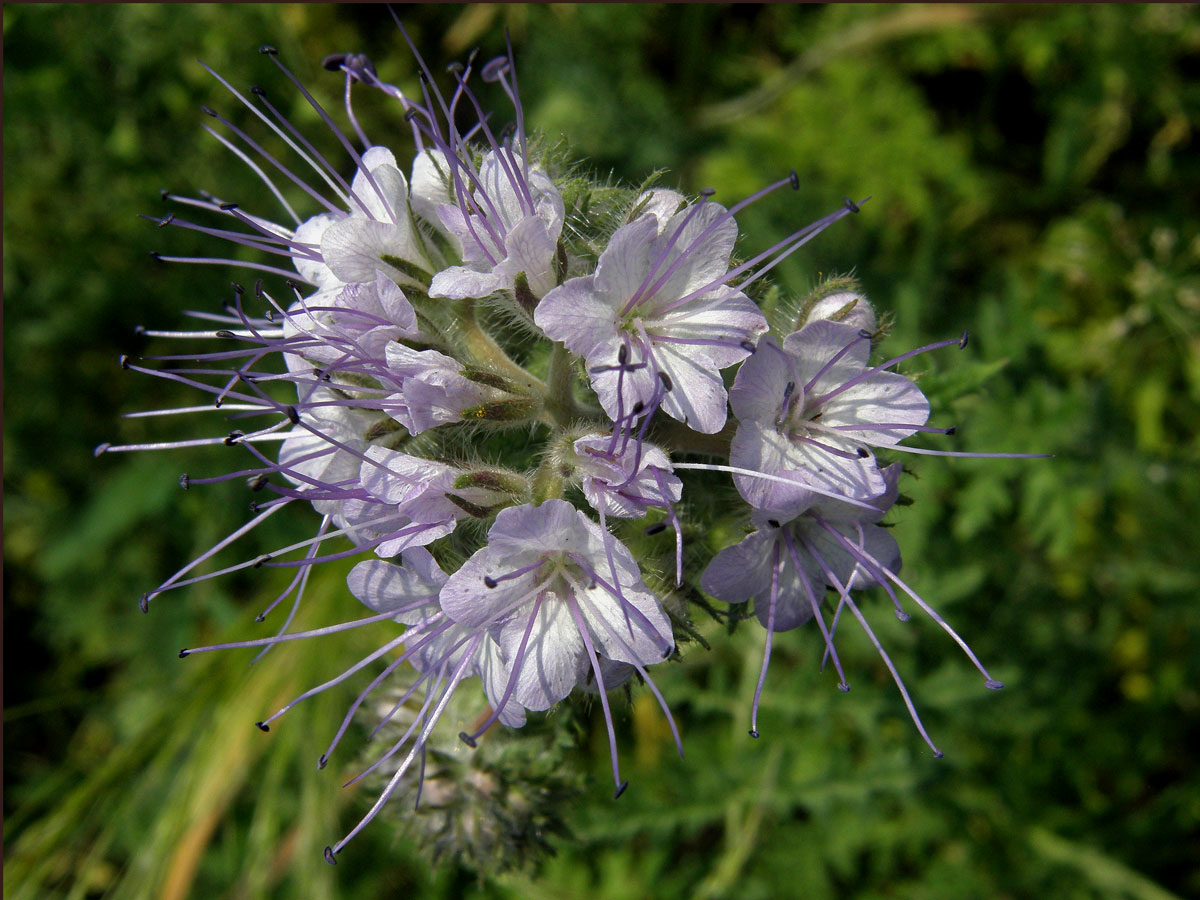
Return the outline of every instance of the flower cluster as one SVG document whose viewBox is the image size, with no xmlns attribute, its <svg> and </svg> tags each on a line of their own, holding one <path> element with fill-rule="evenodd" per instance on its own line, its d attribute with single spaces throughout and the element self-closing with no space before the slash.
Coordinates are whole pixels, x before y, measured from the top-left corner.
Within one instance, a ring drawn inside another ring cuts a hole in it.
<svg viewBox="0 0 1200 900">
<path fill-rule="evenodd" d="M 374 666 L 380 669 L 357 696 L 320 760 L 323 767 L 367 699 L 383 685 L 390 703 L 374 708 L 391 743 L 367 770 L 388 773 L 379 799 L 353 830 L 326 851 L 329 862 L 402 786 L 422 776 L 428 750 L 440 752 L 438 725 L 459 689 L 474 683 L 480 716 L 457 738 L 473 748 L 495 723 L 515 730 L 580 689 L 597 697 L 608 729 L 615 794 L 623 792 L 609 690 L 632 680 L 653 692 L 683 752 L 671 711 L 648 669 L 676 654 L 688 622 L 685 594 L 697 588 L 732 605 L 749 601 L 767 633 L 764 679 L 773 635 L 814 619 L 845 687 L 833 636 L 845 609 L 875 638 L 852 592 L 880 585 L 903 619 L 902 593 L 949 631 L 994 688 L 998 687 L 960 638 L 899 577 L 899 547 L 879 522 L 897 498 L 900 465 L 880 465 L 876 451 L 935 452 L 900 446 L 916 432 L 952 432 L 928 426 L 929 406 L 918 386 L 892 369 L 915 355 L 960 342 L 941 342 L 874 364 L 868 360 L 881 335 L 871 305 L 851 281 L 838 281 L 774 333 L 755 296 L 764 274 L 859 204 L 851 202 L 746 260 L 734 261 L 738 211 L 772 193 L 799 185 L 793 172 L 732 207 L 662 188 L 630 191 L 593 184 L 526 132 L 512 51 L 476 69 L 473 58 L 443 92 L 419 56 L 420 97 L 385 82 L 361 54 L 330 56 L 325 67 L 344 74 L 348 135 L 281 64 L 272 48 L 262 48 L 330 126 L 355 169 L 349 182 L 255 87 L 248 95 L 217 79 L 296 155 L 298 172 L 227 117 L 205 108 L 224 130 L 206 129 L 259 177 L 288 219 L 282 224 L 211 196 L 164 198 L 224 219 L 223 229 L 169 215 L 158 222 L 203 232 L 275 257 L 278 264 L 197 257 L 158 257 L 175 262 L 239 264 L 266 274 L 250 291 L 237 284 L 225 314 L 198 314 L 212 330 L 145 333 L 220 341 L 234 348 L 157 357 L 162 367 L 122 364 L 208 392 L 211 404 L 149 413 L 223 411 L 245 424 L 232 432 L 173 444 L 103 446 L 108 452 L 220 443 L 243 447 L 251 465 L 218 477 L 182 479 L 183 486 L 241 478 L 259 495 L 251 521 L 143 597 L 143 609 L 159 594 L 217 574 L 261 566 L 293 570 L 292 584 L 258 619 L 291 597 L 291 611 L 274 636 L 180 652 L 257 647 L 378 624 L 385 638 L 377 650 L 257 724 L 264 730 L 296 703 Z M 686 476 L 695 469 L 729 473 L 755 530 L 696 570 L 685 566 Z M 288 630 L 315 565 L 356 556 L 347 586 L 371 614 L 313 631 Z M 201 576 L 190 573 L 279 511 L 309 506 L 319 518 L 313 538 Z M 412 135 L 411 161 L 368 139 L 354 114 L 350 94 L 360 84 L 396 101 Z M 510 98 L 516 125 L 497 133 L 477 94 L 476 74 Z M 634 555 L 628 539 L 668 531 L 657 553 Z M 923 736 L 923 727 L 891 661 L 879 647 Z M 287 197 L 298 192 L 316 211 L 305 219 Z M 755 736 L 761 678 L 750 722 Z"/>
</svg>

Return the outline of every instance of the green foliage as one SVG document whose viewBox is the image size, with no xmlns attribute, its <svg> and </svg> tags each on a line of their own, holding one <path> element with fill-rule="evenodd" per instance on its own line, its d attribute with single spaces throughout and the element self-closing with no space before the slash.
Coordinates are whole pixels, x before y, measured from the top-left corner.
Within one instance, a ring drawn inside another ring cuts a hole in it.
<svg viewBox="0 0 1200 900">
<path fill-rule="evenodd" d="M 338 145 L 256 47 L 267 42 L 336 111 L 341 83 L 318 66 L 325 53 L 365 50 L 387 80 L 417 91 L 414 65 L 383 8 L 288 6 L 4 6 L 5 523 L 6 692 L 5 896 L 33 898 L 334 897 L 1060 897 L 1152 899 L 1200 894 L 1200 786 L 1193 761 L 1200 720 L 1200 577 L 1191 511 L 1200 501 L 1200 159 L 1193 144 L 1200 115 L 1200 17 L 1193 6 L 425 6 L 400 13 L 435 72 L 476 45 L 498 53 L 510 28 L 527 118 L 566 173 L 575 158 L 612 181 L 610 191 L 567 198 L 622 214 L 646 177 L 691 192 L 712 184 L 727 204 L 796 168 L 802 189 L 776 194 L 740 215 L 744 258 L 839 205 L 844 194 L 873 200 L 779 267 L 775 302 L 789 310 L 827 273 L 854 273 L 879 312 L 896 316 L 882 353 L 972 330 L 972 343 L 908 363 L 934 401 L 934 422 L 960 431 L 923 446 L 1055 453 L 1048 461 L 910 459 L 902 490 L 914 501 L 891 515 L 911 585 L 949 619 L 1008 687 L 993 695 L 931 620 L 895 621 L 883 595 L 863 604 L 947 757 L 930 759 L 870 643 L 846 621 L 839 634 L 853 691 L 843 696 L 820 666 L 820 636 L 805 630 L 778 635 L 756 742 L 746 735 L 763 634 L 692 612 L 699 637 L 659 678 L 685 733 L 682 763 L 648 690 L 615 703 L 630 790 L 611 801 L 602 721 L 586 702 L 558 712 L 584 734 L 559 767 L 585 794 L 560 812 L 572 835 L 536 870 L 481 877 L 448 859 L 435 867 L 398 831 L 376 822 L 328 868 L 320 849 L 360 818 L 373 796 L 336 786 L 359 770 L 350 752 L 319 773 L 314 764 L 356 690 L 321 694 L 260 735 L 251 723 L 373 648 L 370 635 L 278 648 L 248 671 L 249 651 L 177 661 L 178 647 L 273 633 L 251 619 L 288 581 L 261 570 L 163 594 L 143 617 L 136 598 L 245 521 L 250 494 L 239 484 L 177 491 L 179 472 L 218 474 L 241 462 L 233 449 L 92 459 L 95 444 L 194 436 L 195 422 L 116 418 L 122 412 L 194 402 L 172 385 L 119 370 L 117 355 L 171 352 L 167 343 L 134 336 L 135 325 L 173 327 L 184 309 L 216 310 L 239 274 L 222 267 L 154 266 L 145 252 L 211 253 L 203 238 L 136 219 L 163 215 L 158 190 L 208 190 L 262 210 L 269 199 L 254 176 L 199 130 L 198 105 L 236 106 L 192 58 L 199 57 L 242 89 L 255 82 L 336 161 Z M 740 532 L 723 479 L 698 474 L 684 520 L 717 521 L 708 534 L 688 533 L 688 553 L 708 554 Z M 323 571 L 296 623 L 308 628 L 357 615 L 338 571 Z M 363 94 L 355 108 L 368 134 L 403 148 L 407 131 L 393 106 Z M 305 537 L 306 522 L 281 522 L 242 547 L 243 559 Z M 670 534 L 643 541 L 670 572 Z"/>
</svg>

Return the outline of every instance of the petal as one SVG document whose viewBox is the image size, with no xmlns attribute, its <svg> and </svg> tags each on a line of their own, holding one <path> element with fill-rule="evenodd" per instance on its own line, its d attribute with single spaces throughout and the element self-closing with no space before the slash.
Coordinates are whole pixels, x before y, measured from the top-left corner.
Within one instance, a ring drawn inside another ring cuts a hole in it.
<svg viewBox="0 0 1200 900">
<path fill-rule="evenodd" d="M 323 213 L 307 220 L 298 226 L 293 236 L 293 240 L 299 243 L 312 245 L 313 249 L 320 250 L 324 233 L 330 225 L 340 220 L 343 217 L 328 213 Z M 321 288 L 328 288 L 339 286 L 341 282 L 324 261 L 316 261 L 298 256 L 294 261 L 297 272 L 307 281 Z"/>
<path fill-rule="evenodd" d="M 453 299 L 476 298 L 486 297 L 504 287 L 504 277 L 491 271 L 482 272 L 463 266 L 452 266 L 436 274 L 430 283 L 429 296 Z"/>
<path fill-rule="evenodd" d="M 520 668 L 513 696 L 525 708 L 535 711 L 547 709 L 566 697 L 576 686 L 584 683 L 591 666 L 581 635 L 567 604 L 558 598 L 552 598 L 540 607 L 523 655 L 520 659 L 515 658 L 528 624 L 528 614 L 514 616 L 502 630 L 498 640 L 508 665 Z"/>
<path fill-rule="evenodd" d="M 803 387 L 795 382 L 794 366 L 789 365 L 790 359 L 772 340 L 766 339 L 759 344 L 755 352 L 739 368 L 729 392 L 729 402 L 736 417 L 743 422 L 754 421 L 767 425 L 776 421 L 782 411 L 785 392 L 790 381 L 793 385 L 793 393 Z"/>
<path fill-rule="evenodd" d="M 537 216 L 527 216 L 510 230 L 506 238 L 506 248 L 508 255 L 501 267 L 506 276 L 506 287 L 512 288 L 512 281 L 518 273 L 524 273 L 535 297 L 543 297 L 557 285 L 555 262 L 557 250 L 557 236 L 551 234 L 545 222 Z"/>
<path fill-rule="evenodd" d="M 334 274 L 344 282 L 375 282 L 379 272 L 387 273 L 393 281 L 411 284 L 415 280 L 384 260 L 384 257 L 393 257 L 423 268 L 424 263 L 418 250 L 412 244 L 408 228 L 353 215 L 329 226 L 323 234 L 321 245 L 322 255 Z"/>
<path fill-rule="evenodd" d="M 570 279 L 547 293 L 534 310 L 534 322 L 547 336 L 564 344 L 573 352 L 586 358 L 591 363 L 601 350 L 617 339 L 617 311 L 607 295 L 596 289 L 595 276 L 585 276 Z M 614 350 L 612 359 L 605 361 L 611 364 L 616 362 Z"/>
<path fill-rule="evenodd" d="M 769 591 L 775 541 L 775 534 L 765 531 L 757 531 L 745 537 L 740 543 L 721 550 L 712 560 L 702 574 L 700 583 L 703 590 L 720 600 L 731 603 L 744 602 L 765 590 Z"/>
<path fill-rule="evenodd" d="M 727 416 L 727 395 L 723 381 L 716 367 L 705 354 L 685 351 L 673 345 L 660 345 L 655 348 L 656 360 L 660 369 L 668 374 L 672 382 L 672 389 L 666 393 L 662 407 L 665 412 L 696 431 L 707 434 L 719 432 L 724 426 Z"/>
<path fill-rule="evenodd" d="M 632 298 L 646 277 L 657 254 L 654 246 L 657 233 L 657 222 L 653 217 L 643 216 L 633 222 L 622 226 L 616 230 L 599 258 L 594 276 L 596 291 L 607 299 L 610 307 L 618 311 Z"/>
</svg>

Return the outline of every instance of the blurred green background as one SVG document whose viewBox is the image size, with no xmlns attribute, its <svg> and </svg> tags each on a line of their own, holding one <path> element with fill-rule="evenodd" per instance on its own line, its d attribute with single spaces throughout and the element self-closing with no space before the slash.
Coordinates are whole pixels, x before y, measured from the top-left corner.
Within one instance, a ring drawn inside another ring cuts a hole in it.
<svg viewBox="0 0 1200 900">
<path fill-rule="evenodd" d="M 414 65 L 384 7 L 4 5 L 5 896 L 12 898 L 779 898 L 1159 898 L 1200 896 L 1200 651 L 1200 544 L 1193 521 L 1200 501 L 1200 16 L 1194 6 L 428 6 L 397 10 L 436 71 L 479 45 L 489 57 L 511 30 L 528 124 L 552 136 L 562 132 L 597 171 L 634 183 L 664 167 L 668 186 L 713 187 L 727 204 L 795 167 L 801 192 L 745 212 L 743 249 L 752 253 L 853 196 L 874 195 L 862 214 L 839 224 L 778 270 L 784 291 L 802 294 L 820 273 L 855 271 L 880 309 L 896 313 L 892 350 L 973 329 L 970 348 L 923 364 L 937 422 L 957 422 L 961 449 L 1055 452 L 1052 462 L 917 460 L 906 490 L 917 502 L 893 515 L 910 583 L 949 617 L 1008 688 L 992 695 L 932 622 L 891 622 L 885 597 L 868 604 L 946 758 L 931 760 L 872 648 L 848 627 L 842 634 L 855 691 L 845 696 L 820 672 L 817 633 L 786 633 L 777 641 L 758 742 L 745 735 L 762 631 L 699 626 L 715 643 L 658 676 L 684 730 L 687 760 L 678 762 L 643 690 L 619 715 L 629 792 L 613 803 L 601 728 L 569 762 L 591 777 L 580 803 L 562 812 L 575 835 L 536 871 L 481 878 L 450 860 L 435 868 L 387 823 L 376 823 L 329 868 L 320 851 L 362 815 L 372 796 L 338 787 L 341 772 L 312 765 L 356 688 L 326 693 L 262 736 L 250 723 L 374 646 L 365 635 L 278 649 L 252 669 L 235 653 L 177 660 L 178 647 L 247 635 L 281 579 L 257 571 L 166 595 L 143 617 L 137 596 L 247 519 L 245 487 L 178 490 L 178 473 L 215 474 L 230 468 L 230 451 L 91 457 L 96 443 L 194 436 L 198 423 L 118 419 L 120 412 L 195 401 L 183 390 L 118 368 L 119 353 L 166 352 L 134 326 L 176 327 L 183 309 L 218 310 L 234 270 L 154 264 L 147 252 L 213 253 L 211 240 L 136 219 L 165 212 L 158 190 L 211 190 L 254 211 L 272 208 L 255 179 L 201 130 L 200 103 L 233 113 L 237 105 L 193 60 L 203 59 L 242 89 L 257 82 L 332 153 L 334 142 L 256 48 L 266 42 L 334 110 L 342 82 L 318 65 L 328 52 L 367 51 L 385 79 L 415 89 Z M 301 627 L 358 615 L 339 570 L 320 573 Z M 357 107 L 369 134 L 403 153 L 407 130 L 385 97 L 361 94 Z M 295 520 L 248 543 L 246 558 L 312 528 Z"/>
</svg>

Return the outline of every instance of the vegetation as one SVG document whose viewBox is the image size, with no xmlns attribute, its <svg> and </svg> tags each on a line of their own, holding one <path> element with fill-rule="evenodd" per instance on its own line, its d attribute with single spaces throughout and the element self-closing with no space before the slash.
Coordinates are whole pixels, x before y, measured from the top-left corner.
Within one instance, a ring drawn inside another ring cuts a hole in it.
<svg viewBox="0 0 1200 900">
<path fill-rule="evenodd" d="M 254 570 L 167 595 L 144 617 L 136 598 L 246 520 L 246 490 L 235 484 L 179 492 L 180 471 L 225 472 L 232 450 L 92 458 L 97 443 L 191 436 L 189 423 L 118 418 L 119 413 L 191 401 L 168 383 L 120 371 L 118 355 L 166 352 L 134 326 L 172 327 L 185 309 L 216 309 L 228 295 L 232 269 L 155 264 L 147 252 L 210 253 L 203 236 L 153 227 L 162 187 L 266 205 L 260 184 L 199 128 L 199 104 L 235 108 L 197 56 L 241 88 L 257 82 L 311 135 L 319 120 L 255 50 L 269 42 L 307 85 L 337 108 L 341 82 L 319 66 L 329 52 L 366 51 L 385 79 L 416 90 L 415 65 L 383 6 L 24 6 L 4 6 L 5 570 L 5 895 L 12 898 L 669 898 L 1162 898 L 1200 895 L 1200 689 L 1200 570 L 1192 511 L 1200 508 L 1200 195 L 1200 17 L 1193 6 L 426 6 L 397 10 L 435 70 L 480 46 L 487 58 L 511 31 L 528 124 L 627 185 L 667 169 L 666 182 L 731 203 L 795 167 L 802 187 L 788 202 L 753 205 L 741 218 L 744 250 L 765 246 L 854 196 L 874 200 L 779 267 L 776 281 L 785 297 L 803 295 L 821 274 L 854 272 L 878 308 L 896 315 L 888 347 L 903 349 L 972 329 L 971 346 L 917 366 L 939 424 L 957 423 L 960 449 L 1054 452 L 1053 461 L 921 460 L 905 487 L 915 502 L 893 516 L 909 582 L 952 620 L 1007 688 L 991 694 L 933 623 L 878 622 L 946 758 L 932 760 L 868 641 L 846 628 L 844 657 L 856 687 L 844 696 L 819 668 L 820 636 L 806 630 L 779 635 L 756 742 L 745 734 L 763 633 L 743 627 L 708 651 L 694 646 L 659 678 L 684 723 L 687 760 L 680 762 L 645 690 L 618 709 L 630 790 L 612 801 L 602 724 L 585 703 L 560 712 L 582 735 L 561 764 L 583 787 L 561 814 L 573 837 L 550 839 L 558 854 L 532 868 L 496 875 L 446 856 L 436 867 L 402 827 L 378 821 L 328 867 L 320 850 L 361 816 L 372 795 L 338 785 L 356 769 L 316 771 L 315 761 L 354 691 L 326 692 L 261 735 L 251 723 L 360 655 L 369 635 L 276 649 L 251 669 L 237 653 L 177 660 L 178 647 L 241 636 L 283 581 Z M 357 615 L 341 570 L 319 572 L 302 626 Z M 356 107 L 368 134 L 404 146 L 407 132 L 395 105 L 365 94 Z M 255 539 L 246 556 L 305 535 L 295 520 Z M 697 615 L 702 636 L 723 627 Z"/>
</svg>

